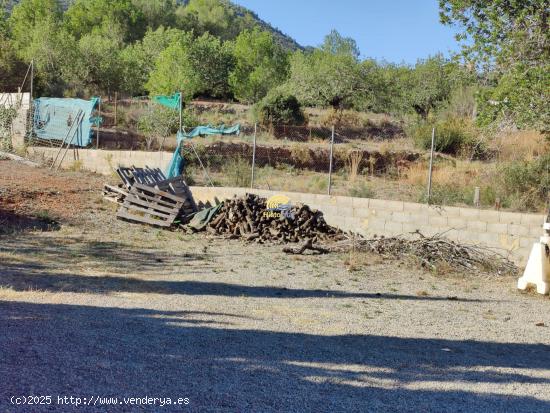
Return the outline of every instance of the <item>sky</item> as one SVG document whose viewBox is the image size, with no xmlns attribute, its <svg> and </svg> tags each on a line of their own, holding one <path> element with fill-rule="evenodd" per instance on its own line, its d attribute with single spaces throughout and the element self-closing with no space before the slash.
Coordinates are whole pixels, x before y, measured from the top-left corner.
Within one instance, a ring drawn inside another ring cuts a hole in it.
<svg viewBox="0 0 550 413">
<path fill-rule="evenodd" d="M 354 38 L 361 52 L 361 58 L 373 58 L 390 62 L 413 64 L 419 59 L 440 52 L 447 56 L 453 51 L 458 51 L 459 47 L 454 38 L 455 30 L 439 23 L 438 0 L 253 0 L 233 0 L 234 2 L 252 10 L 262 19 L 298 41 L 303 46 L 317 46 L 321 44 L 325 35 L 335 28 L 342 36 Z"/>
</svg>

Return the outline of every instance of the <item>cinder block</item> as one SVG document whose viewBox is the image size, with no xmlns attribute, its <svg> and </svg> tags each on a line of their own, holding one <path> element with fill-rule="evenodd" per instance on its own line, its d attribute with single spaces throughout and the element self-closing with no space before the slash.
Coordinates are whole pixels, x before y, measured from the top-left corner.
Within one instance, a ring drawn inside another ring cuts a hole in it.
<svg viewBox="0 0 550 413">
<path fill-rule="evenodd" d="M 458 241 L 466 243 L 473 244 L 479 243 L 479 233 L 473 232 L 466 230 L 457 230 Z"/>
<path fill-rule="evenodd" d="M 352 200 L 352 205 L 354 208 L 358 208 L 369 209 L 369 205 L 370 199 L 368 198 L 357 198 L 353 197 Z"/>
<path fill-rule="evenodd" d="M 525 225 L 539 225 L 541 228 L 545 220 L 545 216 L 544 215 L 534 214 L 521 214 L 520 223 Z"/>
<path fill-rule="evenodd" d="M 403 224 L 401 223 L 390 221 L 386 221 L 384 227 L 384 231 L 389 234 L 395 234 L 402 233 L 403 231 Z"/>
<path fill-rule="evenodd" d="M 369 207 L 372 209 L 381 209 L 391 211 L 403 211 L 403 202 L 401 201 L 382 200 L 376 199 L 371 199 L 369 202 Z"/>
<path fill-rule="evenodd" d="M 344 218 L 345 222 L 345 227 L 349 230 L 356 232 L 360 231 L 362 228 L 363 220 L 357 218 L 351 217 L 346 217 Z"/>
<path fill-rule="evenodd" d="M 539 239 L 534 237 L 520 237 L 520 248 L 531 248 L 534 243 L 539 241 Z"/>
<path fill-rule="evenodd" d="M 466 208 L 459 208 L 459 213 L 460 217 L 463 217 L 469 219 L 479 219 L 480 212 L 478 209 Z"/>
<path fill-rule="evenodd" d="M 339 206 L 352 208 L 353 206 L 353 197 L 337 196 L 333 198 L 337 199 L 336 200 L 336 204 Z"/>
<path fill-rule="evenodd" d="M 327 205 L 323 205 L 319 208 L 318 209 L 323 212 L 324 215 L 329 216 L 341 216 L 338 211 L 338 207 L 337 206 Z"/>
<path fill-rule="evenodd" d="M 393 212 L 392 217 L 393 222 L 408 223 L 412 222 L 412 217 L 410 213 L 404 212 Z"/>
<path fill-rule="evenodd" d="M 346 224 L 345 217 L 335 216 L 330 216 L 328 215 L 324 217 L 328 225 L 334 226 L 343 230 L 347 230 L 347 228 L 345 228 Z"/>
<path fill-rule="evenodd" d="M 428 220 L 428 223 L 433 226 L 443 227 L 448 225 L 448 221 L 447 217 L 443 216 L 430 216 Z"/>
<path fill-rule="evenodd" d="M 372 232 L 382 234 L 384 231 L 385 225 L 385 221 L 383 220 L 370 220 L 369 219 L 367 228 L 369 232 Z"/>
<path fill-rule="evenodd" d="M 512 235 L 521 236 L 527 236 L 529 233 L 529 227 L 526 225 L 509 224 L 508 227 L 508 234 Z"/>
<path fill-rule="evenodd" d="M 353 217 L 353 209 L 350 205 L 350 207 L 346 207 L 336 206 L 336 214 L 339 214 L 337 215 L 349 218 Z"/>
<path fill-rule="evenodd" d="M 512 251 L 517 250 L 520 248 L 520 237 L 506 234 L 501 234 L 499 237 L 499 247 L 504 249 L 508 251 Z"/>
<path fill-rule="evenodd" d="M 479 213 L 479 219 L 489 224 L 490 223 L 499 223 L 500 221 L 500 215 L 499 211 L 489 210 L 480 210 Z"/>
<path fill-rule="evenodd" d="M 429 224 L 429 216 L 426 214 L 411 214 L 411 218 L 412 222 L 422 226 L 428 226 Z"/>
<path fill-rule="evenodd" d="M 487 230 L 487 222 L 477 221 L 468 220 L 467 223 L 467 228 L 471 229 L 472 230 L 483 232 L 486 232 Z"/>
<path fill-rule="evenodd" d="M 460 215 L 460 208 L 458 207 L 454 207 L 446 206 L 442 208 L 442 212 L 448 217 L 459 217 Z"/>
<path fill-rule="evenodd" d="M 493 233 L 496 234 L 504 234 L 508 233 L 508 224 L 500 223 L 490 223 L 488 224 L 487 225 L 487 232 Z"/>
<path fill-rule="evenodd" d="M 479 241 L 480 242 L 485 244 L 489 246 L 499 246 L 501 238 L 500 239 L 500 234 L 485 232 L 487 233 L 479 233 L 477 237 Z"/>
<path fill-rule="evenodd" d="M 363 218 L 368 218 L 372 215 L 370 210 L 367 208 L 363 208 L 353 207 L 353 215 L 354 217 Z"/>
<path fill-rule="evenodd" d="M 530 225 L 529 227 L 529 231 L 528 235 L 533 237 L 540 238 L 543 234 L 543 230 L 542 226 L 538 225 Z"/>
<path fill-rule="evenodd" d="M 427 205 L 423 204 L 416 203 L 404 202 L 403 205 L 403 210 L 407 212 L 415 212 L 424 211 L 428 208 Z"/>
<path fill-rule="evenodd" d="M 447 225 L 451 228 L 458 229 L 456 230 L 468 228 L 467 227 L 467 222 L 464 218 L 454 217 L 449 217 L 448 220 Z"/>
<path fill-rule="evenodd" d="M 509 212 L 500 212 L 500 221 L 501 223 L 514 224 L 520 224 L 521 222 L 521 216 L 524 214 Z"/>
<path fill-rule="evenodd" d="M 371 211 L 370 217 L 385 218 L 383 219 L 391 220 L 393 213 L 393 212 L 389 210 L 379 209 L 373 209 L 369 210 Z"/>
<path fill-rule="evenodd" d="M 416 232 L 418 229 L 421 233 L 421 225 L 418 225 L 418 223 L 410 222 L 408 223 L 403 223 L 402 228 L 403 228 L 403 232 L 406 233 Z"/>
</svg>

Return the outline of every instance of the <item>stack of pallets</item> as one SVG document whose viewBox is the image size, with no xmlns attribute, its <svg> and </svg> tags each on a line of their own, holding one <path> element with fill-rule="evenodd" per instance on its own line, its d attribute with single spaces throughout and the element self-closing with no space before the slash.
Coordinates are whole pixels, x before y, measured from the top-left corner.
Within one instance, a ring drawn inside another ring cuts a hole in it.
<svg viewBox="0 0 550 413">
<path fill-rule="evenodd" d="M 184 199 L 167 192 L 142 184 L 134 183 L 120 208 L 117 213 L 117 217 L 132 221 L 135 221 L 162 227 L 170 227 L 177 218 L 184 203 Z"/>
<path fill-rule="evenodd" d="M 187 222 L 198 209 L 189 188 L 181 176 L 167 179 L 160 169 L 142 168 L 130 168 L 120 167 L 116 170 L 123 183 L 118 186 L 105 184 L 103 194 L 106 200 L 120 205 L 117 215 L 118 218 L 164 227 L 169 227 L 177 220 L 182 223 Z"/>
</svg>

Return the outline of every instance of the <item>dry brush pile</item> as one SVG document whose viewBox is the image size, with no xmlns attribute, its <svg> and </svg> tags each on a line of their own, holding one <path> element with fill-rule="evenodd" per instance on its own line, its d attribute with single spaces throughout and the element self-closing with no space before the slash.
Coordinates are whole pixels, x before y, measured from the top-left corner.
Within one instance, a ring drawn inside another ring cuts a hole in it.
<svg viewBox="0 0 550 413">
<path fill-rule="evenodd" d="M 282 250 L 287 253 L 301 254 L 310 249 L 319 253 L 356 251 L 374 253 L 388 259 L 418 262 L 422 267 L 433 270 L 447 268 L 457 271 L 489 272 L 501 275 L 517 273 L 517 267 L 509 260 L 492 249 L 477 245 L 468 245 L 452 241 L 439 234 L 428 237 L 417 232 L 410 236 L 378 237 L 367 239 L 359 235 L 343 231 L 327 224 L 321 211 L 315 210 L 306 205 L 282 206 L 276 211 L 270 210 L 266 199 L 253 194 L 247 194 L 246 196 L 225 201 L 206 227 L 206 231 L 212 234 L 233 239 L 239 238 L 260 243 L 302 243 L 297 249 L 287 246 Z"/>
</svg>

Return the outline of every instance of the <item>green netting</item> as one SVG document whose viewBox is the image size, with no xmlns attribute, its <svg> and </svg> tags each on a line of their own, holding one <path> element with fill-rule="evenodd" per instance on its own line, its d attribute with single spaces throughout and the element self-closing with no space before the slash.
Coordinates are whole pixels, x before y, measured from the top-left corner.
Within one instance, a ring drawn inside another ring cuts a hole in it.
<svg viewBox="0 0 550 413">
<path fill-rule="evenodd" d="M 184 140 L 193 138 L 199 136 L 220 134 L 221 135 L 240 134 L 240 123 L 231 127 L 227 128 L 223 124 L 216 128 L 210 125 L 204 126 L 199 126 L 195 128 L 189 133 L 183 133 L 182 131 L 178 131 L 177 138 L 177 147 L 168 166 L 165 174 L 167 178 L 172 178 L 181 174 L 183 165 L 183 158 L 181 154 L 181 146 Z"/>
<path fill-rule="evenodd" d="M 166 107 L 174 110 L 178 109 L 180 105 L 181 93 L 175 93 L 175 94 L 171 96 L 167 96 L 163 95 L 153 96 L 153 100 L 157 103 Z"/>
<path fill-rule="evenodd" d="M 98 124 L 100 118 L 91 116 L 93 112 L 99 103 L 100 98 L 94 97 L 90 100 L 75 99 L 69 98 L 51 98 L 41 97 L 33 101 L 34 110 L 33 119 L 33 132 L 39 138 L 45 140 L 55 140 L 64 141 L 74 146 L 85 147 L 91 143 L 92 139 L 92 126 Z"/>
</svg>

